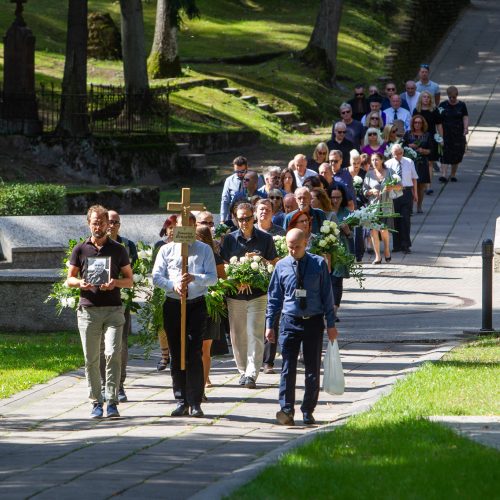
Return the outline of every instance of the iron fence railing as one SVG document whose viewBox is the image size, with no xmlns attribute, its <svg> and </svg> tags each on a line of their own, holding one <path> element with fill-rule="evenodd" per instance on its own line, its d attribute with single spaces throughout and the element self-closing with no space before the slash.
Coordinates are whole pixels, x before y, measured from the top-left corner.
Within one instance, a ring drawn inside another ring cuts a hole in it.
<svg viewBox="0 0 500 500">
<path fill-rule="evenodd" d="M 123 87 L 117 86 L 91 85 L 86 95 L 72 95 L 67 97 L 81 102 L 74 109 L 85 110 L 90 130 L 94 135 L 168 134 L 169 128 L 169 86 L 151 88 L 148 92 L 139 94 L 127 93 Z M 54 132 L 59 121 L 63 96 L 62 92 L 53 85 L 40 84 L 35 91 L 35 100 L 32 95 L 15 94 L 5 95 L 0 85 L 0 118 L 4 123 L 2 129 L 3 133 L 9 133 L 8 120 L 24 115 L 16 112 L 20 107 L 33 107 L 31 103 L 36 102 L 37 116 L 42 125 L 43 133 L 50 133 Z"/>
</svg>

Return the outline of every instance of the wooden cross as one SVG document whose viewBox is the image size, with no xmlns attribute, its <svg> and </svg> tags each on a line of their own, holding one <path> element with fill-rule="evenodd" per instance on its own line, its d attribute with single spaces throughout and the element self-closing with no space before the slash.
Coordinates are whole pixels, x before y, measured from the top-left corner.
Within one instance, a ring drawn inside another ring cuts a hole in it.
<svg viewBox="0 0 500 500">
<path fill-rule="evenodd" d="M 170 212 L 180 212 L 181 216 L 181 227 L 187 228 L 189 225 L 189 215 L 192 210 L 205 210 L 205 205 L 197 203 L 191 203 L 191 197 L 190 188 L 182 188 L 182 193 L 181 202 L 167 202 L 167 210 Z M 186 290 L 181 296 L 181 370 L 185 370 L 186 321 L 186 302 L 187 304 Z M 182 275 L 186 273 L 188 269 L 188 244 L 196 239 L 193 231 L 192 236 L 185 233 L 174 237 L 174 242 L 181 242 L 182 270 Z"/>
</svg>

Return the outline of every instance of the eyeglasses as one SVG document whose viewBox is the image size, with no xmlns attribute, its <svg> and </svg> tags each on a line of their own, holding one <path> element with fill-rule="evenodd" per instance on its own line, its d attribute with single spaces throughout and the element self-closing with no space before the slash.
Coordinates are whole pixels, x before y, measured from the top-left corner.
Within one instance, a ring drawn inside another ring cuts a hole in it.
<svg viewBox="0 0 500 500">
<path fill-rule="evenodd" d="M 270 179 L 277 180 L 275 179 L 280 179 L 280 178 L 279 174 L 278 176 L 270 176 Z"/>
<path fill-rule="evenodd" d="M 378 117 L 370 117 L 370 121 L 375 120 L 379 121 L 381 119 Z"/>
<path fill-rule="evenodd" d="M 396 88 L 386 88 L 386 91 L 396 91 Z"/>
<path fill-rule="evenodd" d="M 237 170 L 234 172 L 238 175 L 242 175 L 246 174 L 248 170 L 246 169 L 242 170 Z"/>
<path fill-rule="evenodd" d="M 373 132 L 372 133 L 368 133 L 368 136 L 377 136 L 378 134 Z"/>
<path fill-rule="evenodd" d="M 253 215 L 249 216 L 240 218 L 237 218 L 237 221 L 241 223 L 247 223 L 253 220 Z"/>
<path fill-rule="evenodd" d="M 317 155 L 325 155 L 328 153 L 325 151 L 317 151 Z"/>
<path fill-rule="evenodd" d="M 279 200 L 283 198 L 284 197 L 278 196 L 269 196 L 269 199 L 272 200 Z"/>
<path fill-rule="evenodd" d="M 214 222 L 204 221 L 199 221 L 198 224 L 204 225 L 212 227 L 214 227 Z"/>
<path fill-rule="evenodd" d="M 340 160 L 330 160 L 329 163 L 331 164 L 335 164 L 340 163 Z"/>
<path fill-rule="evenodd" d="M 245 178 L 244 177 L 243 182 L 250 182 L 251 179 L 249 178 Z"/>
<path fill-rule="evenodd" d="M 341 111 L 341 115 L 343 115 L 351 113 L 351 110 L 343 110 L 345 111 Z"/>
<path fill-rule="evenodd" d="M 114 220 L 109 220 L 109 225 L 120 225 L 121 223 L 120 221 Z"/>
<path fill-rule="evenodd" d="M 358 97 L 363 97 L 364 95 L 364 93 L 355 93 L 355 96 Z"/>
<path fill-rule="evenodd" d="M 339 134 L 344 134 L 347 132 L 344 130 L 336 130 L 335 132 Z"/>
</svg>

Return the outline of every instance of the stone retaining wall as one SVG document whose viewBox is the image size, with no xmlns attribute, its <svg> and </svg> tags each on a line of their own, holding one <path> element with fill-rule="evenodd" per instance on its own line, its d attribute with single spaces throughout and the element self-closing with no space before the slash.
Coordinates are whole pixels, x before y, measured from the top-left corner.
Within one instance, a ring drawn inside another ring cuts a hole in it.
<svg viewBox="0 0 500 500">
<path fill-rule="evenodd" d="M 0 324 L 0 331 L 7 332 L 47 332 L 71 330 L 77 330 L 76 314 L 73 310 L 65 309 L 59 317 L 56 313 L 54 302 L 43 303 L 50 292 L 52 284 L 60 279 L 56 270 L 31 270 L 5 270 L 0 273 L 0 301 L 1 305 Z"/>
<path fill-rule="evenodd" d="M 397 27 L 401 40 L 392 45 L 386 58 L 387 75 L 396 81 L 399 88 L 403 82 L 417 75 L 419 64 L 429 62 L 447 33 L 448 29 L 452 27 L 464 8 L 470 4 L 470 0 L 411 0 L 407 10 L 409 17 L 403 25 Z"/>
<path fill-rule="evenodd" d="M 236 151 L 243 147 L 257 146 L 260 142 L 260 133 L 256 131 L 246 130 L 242 131 L 234 131 L 207 133 L 172 133 L 171 137 L 175 142 L 184 143 L 188 143 L 190 151 L 198 153 L 206 153 L 232 151 Z"/>
</svg>

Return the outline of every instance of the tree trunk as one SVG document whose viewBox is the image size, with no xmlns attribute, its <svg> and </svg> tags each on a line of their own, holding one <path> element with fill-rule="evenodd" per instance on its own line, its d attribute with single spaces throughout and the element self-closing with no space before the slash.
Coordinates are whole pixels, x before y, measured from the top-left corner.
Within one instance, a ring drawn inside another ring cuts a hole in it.
<svg viewBox="0 0 500 500">
<path fill-rule="evenodd" d="M 314 28 L 308 45 L 302 54 L 302 58 L 305 62 L 314 66 L 322 68 L 326 73 L 326 80 L 333 86 L 336 80 L 336 67 L 338 36 L 342 12 L 343 0 L 321 0 L 319 12 L 317 16 Z"/>
<path fill-rule="evenodd" d="M 148 73 L 152 79 L 173 77 L 181 75 L 181 69 L 180 60 L 178 55 L 177 32 L 177 27 L 172 24 L 172 17 L 171 12 L 172 4 L 171 0 L 158 0 L 157 4 L 155 30 L 152 48 L 148 60 Z"/>
<path fill-rule="evenodd" d="M 87 106 L 87 0 L 69 0 L 68 9 L 65 65 L 62 86 L 61 108 L 59 120 L 56 130 L 56 134 L 74 137 L 81 137 L 89 134 Z"/>
<path fill-rule="evenodd" d="M 131 95 L 148 95 L 149 87 L 146 62 L 146 57 L 142 0 L 120 0 L 121 18 L 122 49 L 125 85 L 126 92 Z"/>
</svg>

